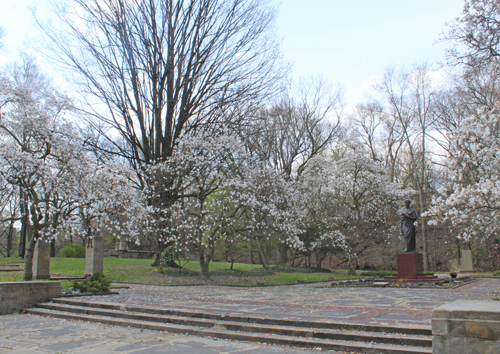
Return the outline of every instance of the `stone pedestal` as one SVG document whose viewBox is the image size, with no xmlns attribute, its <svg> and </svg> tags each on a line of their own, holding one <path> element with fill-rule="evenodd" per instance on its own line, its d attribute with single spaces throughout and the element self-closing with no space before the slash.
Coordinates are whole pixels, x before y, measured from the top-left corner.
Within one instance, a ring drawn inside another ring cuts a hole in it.
<svg viewBox="0 0 500 354">
<path fill-rule="evenodd" d="M 472 253 L 470 249 L 466 250 L 464 250 L 466 249 L 462 250 L 461 261 L 461 271 L 466 272 L 473 272 Z"/>
<path fill-rule="evenodd" d="M 433 353 L 438 354 L 475 354 L 500 353 L 500 301 L 459 300 L 453 302 L 447 303 L 436 308 L 432 312 Z"/>
<path fill-rule="evenodd" d="M 87 239 L 86 252 L 86 256 L 85 275 L 87 278 L 91 276 L 98 271 L 103 273 L 104 239 L 100 238 Z"/>
<path fill-rule="evenodd" d="M 128 249 L 127 244 L 125 241 L 120 241 L 119 244 L 118 250 L 123 251 L 123 250 L 127 250 Z"/>
<path fill-rule="evenodd" d="M 49 275 L 50 267 L 50 243 L 45 242 L 38 240 L 36 244 L 33 256 L 33 265 L 32 270 L 33 280 L 39 280 L 50 279 L 50 273 Z"/>
<path fill-rule="evenodd" d="M 423 259 L 422 254 L 414 252 L 397 254 L 398 271 L 397 275 L 384 277 L 384 280 L 389 281 L 410 281 L 417 282 L 430 281 L 434 281 L 438 280 L 437 276 L 433 275 L 427 275 L 423 274 Z"/>
</svg>

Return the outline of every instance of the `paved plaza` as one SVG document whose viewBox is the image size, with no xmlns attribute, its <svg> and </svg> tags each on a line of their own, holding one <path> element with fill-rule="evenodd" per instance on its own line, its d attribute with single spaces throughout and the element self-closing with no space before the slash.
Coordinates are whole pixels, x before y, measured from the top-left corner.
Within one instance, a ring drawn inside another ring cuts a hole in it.
<svg viewBox="0 0 500 354">
<path fill-rule="evenodd" d="M 430 326 L 431 310 L 442 303 L 455 300 L 488 300 L 499 292 L 500 280 L 484 279 L 471 284 L 452 289 L 368 288 L 326 288 L 324 284 L 304 284 L 288 286 L 249 288 L 211 286 L 182 286 L 174 287 L 127 284 L 128 289 L 119 289 L 120 295 L 81 297 L 75 299 L 90 301 L 101 301 L 203 311 L 207 312 L 256 315 L 282 318 L 409 326 Z M 305 350 L 249 343 L 171 334 L 167 333 L 48 318 L 24 314 L 0 316 L 0 353 L 108 353 L 112 352 L 129 353 L 194 353 L 198 354 L 219 353 L 317 353 L 319 350 Z"/>
<path fill-rule="evenodd" d="M 432 309 L 446 302 L 456 300 L 490 300 L 500 287 L 500 279 L 482 279 L 470 284 L 452 289 L 408 288 L 336 287 L 326 287 L 325 283 L 266 287 L 179 286 L 173 287 L 124 284 L 130 289 L 119 289 L 120 295 L 102 296 L 93 296 L 91 301 L 104 301 L 135 305 L 160 306 L 181 309 L 200 310 L 218 313 L 244 314 L 307 320 L 323 320 L 364 324 L 387 325 L 399 324 L 408 325 L 430 325 Z M 85 297 L 75 298 L 85 300 Z"/>
<path fill-rule="evenodd" d="M 303 354 L 318 353 L 318 351 L 305 350 L 275 346 L 268 346 L 260 344 L 178 335 L 161 332 L 103 325 L 101 324 L 62 320 L 25 314 L 16 314 L 0 316 L 0 353 L 19 354 L 64 353 L 99 354 L 116 353 L 151 354 L 168 353 L 191 354 L 293 354 Z"/>
</svg>

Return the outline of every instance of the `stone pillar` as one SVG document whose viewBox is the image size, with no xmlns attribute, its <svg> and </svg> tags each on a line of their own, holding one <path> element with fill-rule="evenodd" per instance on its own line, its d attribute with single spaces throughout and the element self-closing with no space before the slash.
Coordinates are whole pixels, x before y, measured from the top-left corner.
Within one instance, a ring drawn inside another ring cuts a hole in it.
<svg viewBox="0 0 500 354">
<path fill-rule="evenodd" d="M 118 249 L 122 251 L 125 250 L 127 250 L 128 246 L 127 248 L 127 243 L 124 241 L 120 241 L 119 244 Z"/>
<path fill-rule="evenodd" d="M 103 266 L 104 244 L 104 239 L 96 237 L 92 239 L 88 238 L 86 248 L 86 258 L 85 275 L 87 278 L 91 276 L 98 271 L 103 273 Z"/>
<path fill-rule="evenodd" d="M 472 253 L 470 249 L 464 249 L 462 250 L 461 261 L 461 271 L 464 272 L 473 272 Z"/>
<path fill-rule="evenodd" d="M 39 280 L 50 279 L 50 273 L 49 275 L 50 267 L 50 243 L 38 240 L 35 247 L 33 258 L 33 266 L 32 270 L 33 274 L 33 280 Z"/>
</svg>

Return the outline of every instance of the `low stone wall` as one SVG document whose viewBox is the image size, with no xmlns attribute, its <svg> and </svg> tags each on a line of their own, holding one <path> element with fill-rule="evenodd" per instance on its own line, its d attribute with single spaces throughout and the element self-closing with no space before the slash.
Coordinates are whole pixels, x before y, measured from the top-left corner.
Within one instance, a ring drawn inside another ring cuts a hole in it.
<svg viewBox="0 0 500 354">
<path fill-rule="evenodd" d="M 109 252 L 109 256 L 121 258 L 129 258 L 144 259 L 148 259 L 153 257 L 154 253 L 152 252 L 146 251 L 124 250 L 112 250 Z M 106 256 L 106 251 L 105 254 Z"/>
<path fill-rule="evenodd" d="M 30 307 L 39 302 L 45 302 L 52 298 L 61 296 L 61 285 L 59 282 L 41 281 L 22 281 L 18 282 L 0 282 L 0 315 L 8 314 L 18 312 L 23 309 Z"/>
<path fill-rule="evenodd" d="M 444 304 L 434 309 L 432 313 L 433 354 L 475 354 L 500 353 L 500 301 L 474 301 L 460 300 Z"/>
</svg>

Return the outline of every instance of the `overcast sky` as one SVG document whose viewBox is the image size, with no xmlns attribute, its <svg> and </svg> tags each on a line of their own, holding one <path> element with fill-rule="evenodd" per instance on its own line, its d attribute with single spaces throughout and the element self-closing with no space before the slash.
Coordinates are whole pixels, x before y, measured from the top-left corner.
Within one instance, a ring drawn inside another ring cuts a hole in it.
<svg viewBox="0 0 500 354">
<path fill-rule="evenodd" d="M 347 103 L 351 105 L 363 101 L 372 81 L 382 74 L 387 66 L 401 67 L 423 62 L 431 63 L 444 60 L 444 50 L 450 43 L 436 43 L 447 22 L 451 21 L 460 15 L 463 5 L 463 0 L 281 0 L 276 24 L 277 32 L 283 43 L 283 53 L 286 59 L 294 63 L 293 72 L 295 77 L 307 77 L 313 75 L 324 75 L 333 83 L 341 83 L 345 86 Z M 26 38 L 33 37 L 36 33 L 28 7 L 36 3 L 41 18 L 48 15 L 47 0 L 0 0 L 0 25 L 6 29 L 5 46 L 0 51 L 0 64 L 14 60 L 23 49 Z"/>
</svg>

